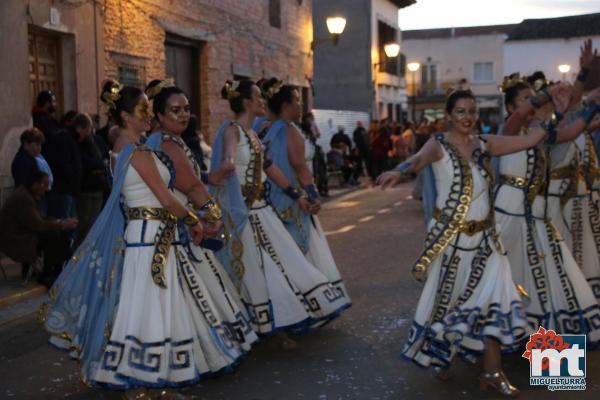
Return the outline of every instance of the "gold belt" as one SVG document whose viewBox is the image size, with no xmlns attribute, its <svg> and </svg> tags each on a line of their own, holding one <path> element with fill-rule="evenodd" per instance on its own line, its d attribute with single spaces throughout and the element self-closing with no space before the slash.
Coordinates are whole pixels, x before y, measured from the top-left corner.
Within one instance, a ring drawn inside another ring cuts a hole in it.
<svg viewBox="0 0 600 400">
<path fill-rule="evenodd" d="M 470 220 L 462 222 L 459 226 L 459 231 L 468 235 L 471 236 L 486 229 L 492 228 L 492 223 L 491 212 L 488 217 L 484 220 Z M 443 223 L 450 223 L 452 218 L 443 213 L 439 208 L 435 207 L 432 214 L 433 218 Z"/>
<path fill-rule="evenodd" d="M 128 220 L 166 220 L 171 218 L 176 219 L 173 215 L 163 208 L 139 207 L 130 207 L 127 211 Z"/>
<path fill-rule="evenodd" d="M 256 201 L 265 199 L 265 189 L 264 184 L 260 183 L 258 184 L 245 184 L 241 185 L 241 191 L 244 198 L 247 206 L 250 207 Z"/>
<path fill-rule="evenodd" d="M 580 179 L 584 177 L 584 173 L 583 169 L 576 166 L 569 165 L 563 167 L 552 170 L 550 174 L 550 179 Z"/>
<path fill-rule="evenodd" d="M 158 220 L 162 222 L 160 227 L 155 237 L 154 245 L 155 245 L 151 266 L 151 271 L 153 282 L 162 289 L 167 287 L 164 273 L 170 248 L 174 238 L 177 226 L 177 218 L 173 215 L 163 208 L 139 207 L 132 207 L 127 210 L 128 220 Z"/>
<path fill-rule="evenodd" d="M 524 177 L 508 175 L 502 174 L 500 177 L 500 183 L 515 187 L 521 189 L 527 189 L 528 187 L 527 181 Z"/>
</svg>

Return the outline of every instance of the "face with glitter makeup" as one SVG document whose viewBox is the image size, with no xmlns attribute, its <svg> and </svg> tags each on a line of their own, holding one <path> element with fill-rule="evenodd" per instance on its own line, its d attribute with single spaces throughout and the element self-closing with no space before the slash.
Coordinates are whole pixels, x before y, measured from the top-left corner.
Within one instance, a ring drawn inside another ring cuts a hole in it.
<svg viewBox="0 0 600 400">
<path fill-rule="evenodd" d="M 479 112 L 475 100 L 470 98 L 461 98 L 456 103 L 449 116 L 450 118 L 450 123 L 457 132 L 463 134 L 471 134 L 479 117 Z"/>
<path fill-rule="evenodd" d="M 188 125 L 191 113 L 190 112 L 190 107 L 189 102 L 185 95 L 181 94 L 173 94 L 167 99 L 164 113 L 158 113 L 158 118 L 162 128 L 163 129 L 168 132 L 177 135 L 181 135 Z"/>
<path fill-rule="evenodd" d="M 144 132 L 150 129 L 151 114 L 150 111 L 150 104 L 146 96 L 147 95 L 142 95 L 139 99 L 131 114 L 122 111 L 122 116 L 126 122 L 126 126 L 132 129 L 137 132 Z"/>
</svg>

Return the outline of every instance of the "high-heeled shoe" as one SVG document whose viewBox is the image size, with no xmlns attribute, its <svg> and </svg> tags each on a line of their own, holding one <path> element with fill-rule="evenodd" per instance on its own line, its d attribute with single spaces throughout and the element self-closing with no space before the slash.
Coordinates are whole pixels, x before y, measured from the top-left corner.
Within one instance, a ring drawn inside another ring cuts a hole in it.
<svg viewBox="0 0 600 400">
<path fill-rule="evenodd" d="M 480 388 L 483 392 L 488 389 L 488 387 L 494 388 L 499 393 L 506 397 L 516 398 L 521 393 L 516 387 L 511 384 L 505 374 L 501 370 L 493 373 L 486 372 L 482 373 L 479 377 L 480 384 Z"/>
</svg>

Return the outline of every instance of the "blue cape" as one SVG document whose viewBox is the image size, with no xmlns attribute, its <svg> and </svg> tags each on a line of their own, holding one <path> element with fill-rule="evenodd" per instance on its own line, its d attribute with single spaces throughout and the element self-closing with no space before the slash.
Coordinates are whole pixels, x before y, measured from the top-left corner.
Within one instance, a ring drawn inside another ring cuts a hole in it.
<svg viewBox="0 0 600 400">
<path fill-rule="evenodd" d="M 66 340 L 71 350 L 77 350 L 82 369 L 82 377 L 85 382 L 92 383 L 92 378 L 101 361 L 108 338 L 105 334 L 112 329 L 111 323 L 114 320 L 119 298 L 123 263 L 125 219 L 121 203 L 121 191 L 135 146 L 130 144 L 120 152 L 116 164 L 112 191 L 106 204 L 84 241 L 69 261 L 49 292 L 49 299 L 46 304 L 48 313 L 45 327 L 53 335 Z"/>
<path fill-rule="evenodd" d="M 224 216 L 224 223 L 223 228 L 224 232 L 228 238 L 223 248 L 215 254 L 234 282 L 240 280 L 234 271 L 232 263 L 234 260 L 232 247 L 234 243 L 241 243 L 241 235 L 248 221 L 249 213 L 243 196 L 241 190 L 241 185 L 235 172 L 234 171 L 225 181 L 222 187 L 210 187 L 210 191 L 222 209 Z M 224 141 L 225 131 L 230 124 L 230 121 L 226 120 L 218 130 L 212 148 L 211 167 L 211 171 L 216 171 L 221 165 L 224 152 Z"/>
<path fill-rule="evenodd" d="M 268 177 L 267 181 L 268 189 L 268 202 L 273 206 L 283 223 L 304 254 L 308 251 L 308 247 L 311 218 L 310 214 L 303 211 L 295 200 L 286 195 L 280 187 Z M 266 153 L 281 170 L 294 188 L 301 188 L 294 170 L 289 161 L 288 154 L 288 145 L 287 134 L 288 122 L 281 120 L 277 120 L 272 123 L 267 133 L 263 139 L 266 149 Z"/>
</svg>

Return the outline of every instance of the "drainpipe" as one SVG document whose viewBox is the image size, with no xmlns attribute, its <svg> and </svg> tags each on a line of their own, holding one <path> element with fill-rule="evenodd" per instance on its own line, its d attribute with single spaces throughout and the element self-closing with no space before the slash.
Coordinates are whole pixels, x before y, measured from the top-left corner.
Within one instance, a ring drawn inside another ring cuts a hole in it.
<svg viewBox="0 0 600 400">
<path fill-rule="evenodd" d="M 96 101 L 96 113 L 98 116 L 98 121 L 100 124 L 100 105 L 99 100 L 100 96 L 99 91 L 99 64 L 98 45 L 97 22 L 97 0 L 93 0 L 93 15 L 94 37 L 95 59 L 96 74 L 95 72 Z"/>
</svg>

